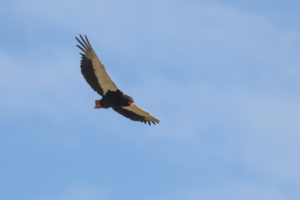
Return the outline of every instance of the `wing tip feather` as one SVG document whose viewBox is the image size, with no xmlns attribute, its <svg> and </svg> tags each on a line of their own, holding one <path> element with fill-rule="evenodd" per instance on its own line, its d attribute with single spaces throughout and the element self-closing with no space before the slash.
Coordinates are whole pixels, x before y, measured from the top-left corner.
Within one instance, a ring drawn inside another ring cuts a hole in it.
<svg viewBox="0 0 300 200">
<path fill-rule="evenodd" d="M 86 54 L 88 52 L 86 50 L 79 45 L 76 45 L 78 48 Z"/>
<path fill-rule="evenodd" d="M 153 125 L 151 124 L 155 125 L 161 122 L 159 121 L 161 120 L 155 119 L 151 120 L 147 120 L 143 121 L 146 125 L 148 123 L 149 126 Z"/>
<path fill-rule="evenodd" d="M 76 35 L 75 38 L 77 40 L 80 45 L 75 45 L 79 48 L 86 54 L 91 48 L 92 50 L 92 47 L 88 39 L 86 34 L 85 33 L 85 38 L 80 34 L 79 33 L 80 40 Z"/>
</svg>

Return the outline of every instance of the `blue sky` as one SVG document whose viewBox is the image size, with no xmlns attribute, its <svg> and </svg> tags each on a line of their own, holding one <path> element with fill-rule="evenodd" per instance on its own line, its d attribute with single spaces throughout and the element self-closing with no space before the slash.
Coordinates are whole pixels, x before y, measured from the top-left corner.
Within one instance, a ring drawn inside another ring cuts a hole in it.
<svg viewBox="0 0 300 200">
<path fill-rule="evenodd" d="M 0 49 L 0 89 L 1 93 L 0 116 L 0 198 L 8 200 L 125 200 L 193 200 L 206 199 L 211 200 L 228 199 L 232 200 L 249 199 L 296 200 L 300 199 L 300 156 L 300 88 L 300 48 L 299 1 L 267 0 L 246 2 L 231 0 L 198 1 L 194 0 L 182 1 L 156 0 L 152 1 L 90 0 L 40 1 L 34 0 L 0 2 L 0 24 L 1 28 Z M 159 125 L 150 127 L 127 119 L 110 110 L 93 110 L 94 100 L 99 98 L 82 77 L 79 66 L 80 58 L 74 37 L 80 33 L 87 34 L 95 50 L 115 82 L 124 92 L 134 97 L 136 103 L 162 120 Z"/>
</svg>

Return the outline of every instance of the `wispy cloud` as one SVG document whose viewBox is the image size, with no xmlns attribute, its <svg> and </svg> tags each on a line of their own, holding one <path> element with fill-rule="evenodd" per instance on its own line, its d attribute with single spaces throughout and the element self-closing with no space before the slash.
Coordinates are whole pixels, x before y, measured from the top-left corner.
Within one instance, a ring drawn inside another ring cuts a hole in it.
<svg viewBox="0 0 300 200">
<path fill-rule="evenodd" d="M 276 186 L 269 186 L 264 184 L 260 184 L 248 182 L 236 181 L 230 181 L 221 185 L 217 183 L 213 185 L 209 186 L 204 186 L 198 189 L 190 190 L 184 190 L 176 193 L 172 199 L 185 199 L 189 200 L 206 199 L 224 199 L 224 198 L 228 199 L 237 200 L 241 199 L 250 200 L 254 198 L 257 199 L 272 199 L 279 200 L 290 199 L 289 197 L 284 195 Z M 169 199 L 168 197 L 164 199 Z"/>
<path fill-rule="evenodd" d="M 45 198 L 45 200 L 84 200 L 82 199 L 89 200 L 97 200 L 101 199 L 102 200 L 106 200 L 110 199 L 108 197 L 107 191 L 100 187 L 98 187 L 87 185 L 76 185 L 69 188 L 65 191 L 53 198 Z"/>
</svg>

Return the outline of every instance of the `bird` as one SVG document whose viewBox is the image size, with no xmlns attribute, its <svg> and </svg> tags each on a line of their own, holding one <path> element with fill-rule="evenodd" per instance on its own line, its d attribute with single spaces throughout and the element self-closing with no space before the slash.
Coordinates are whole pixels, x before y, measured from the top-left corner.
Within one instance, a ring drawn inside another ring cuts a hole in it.
<svg viewBox="0 0 300 200">
<path fill-rule="evenodd" d="M 124 93 L 117 87 L 108 74 L 104 66 L 96 54 L 91 45 L 86 34 L 84 37 L 79 33 L 80 40 L 76 35 L 75 38 L 79 44 L 75 45 L 83 52 L 80 52 L 81 58 L 80 69 L 81 67 L 81 72 L 86 81 L 91 87 L 95 91 L 103 98 L 95 101 L 95 109 L 104 108 L 111 108 L 118 113 L 134 121 L 139 121 L 150 125 L 159 123 L 160 121 L 149 113 L 136 105 L 135 104 L 133 98 L 129 96 Z"/>
</svg>

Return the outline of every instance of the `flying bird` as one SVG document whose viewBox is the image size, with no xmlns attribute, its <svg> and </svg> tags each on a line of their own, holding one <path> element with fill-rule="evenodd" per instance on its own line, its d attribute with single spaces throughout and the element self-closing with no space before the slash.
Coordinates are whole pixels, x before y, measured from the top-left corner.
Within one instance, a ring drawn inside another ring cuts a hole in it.
<svg viewBox="0 0 300 200">
<path fill-rule="evenodd" d="M 102 96 L 102 99 L 98 100 L 95 100 L 95 108 L 111 108 L 115 111 L 124 116 L 132 120 L 147 123 L 151 126 L 151 123 L 155 124 L 161 122 L 159 120 L 141 108 L 135 105 L 133 98 L 123 93 L 115 84 L 111 79 L 100 60 L 94 51 L 86 35 L 84 37 L 80 34 L 80 39 L 76 37 L 75 38 L 80 43 L 76 46 L 82 51 L 81 56 L 81 71 L 84 77 L 87 82 L 98 94 Z"/>
</svg>

